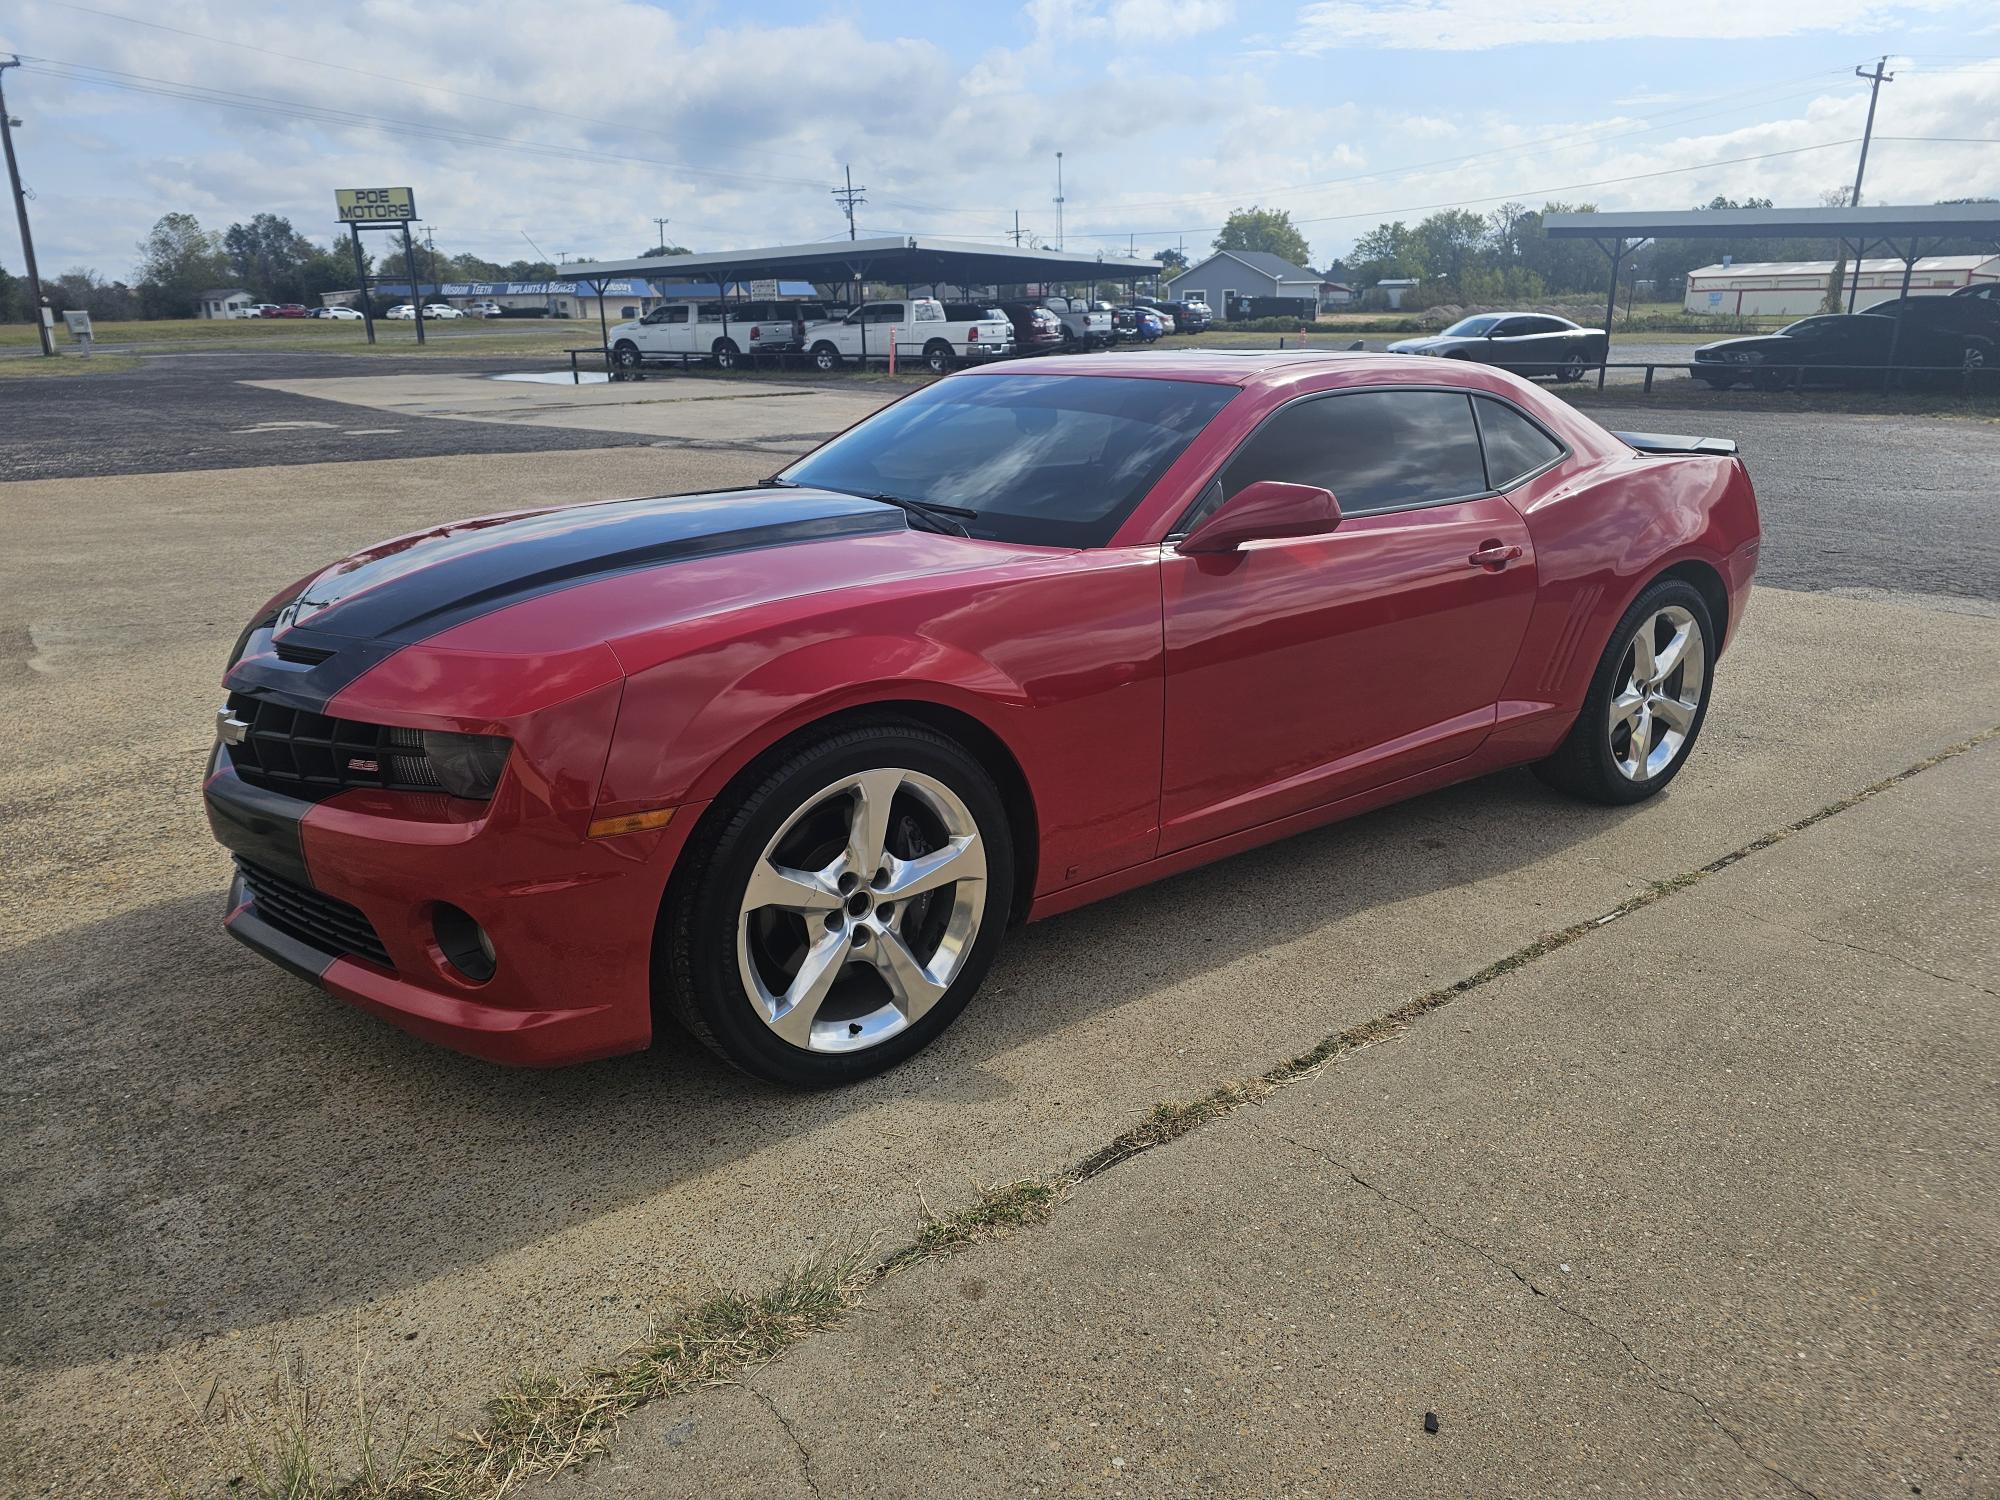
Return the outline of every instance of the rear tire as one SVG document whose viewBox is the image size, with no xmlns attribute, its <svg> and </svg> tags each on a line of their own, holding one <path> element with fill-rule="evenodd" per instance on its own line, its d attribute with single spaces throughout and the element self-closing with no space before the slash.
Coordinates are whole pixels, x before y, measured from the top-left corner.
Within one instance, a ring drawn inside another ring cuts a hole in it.
<svg viewBox="0 0 2000 1500">
<path fill-rule="evenodd" d="M 734 341 L 725 338 L 717 341 L 712 348 L 712 354 L 718 368 L 724 371 L 732 371 L 738 368 L 742 361 L 740 350 Z"/>
<path fill-rule="evenodd" d="M 1013 842 L 1000 794 L 982 765 L 954 741 L 913 723 L 887 720 L 842 729 L 753 768 L 717 800 L 685 854 L 655 938 L 655 993 L 690 1032 L 737 1069 L 776 1083 L 812 1089 L 853 1082 L 893 1066 L 927 1045 L 963 1010 L 982 981 L 1002 939 L 1013 895 Z"/>
<path fill-rule="evenodd" d="M 942 340 L 932 340 L 925 346 L 924 361 L 927 368 L 935 374 L 944 374 L 950 372 L 956 364 L 955 354 L 950 344 Z"/>
<path fill-rule="evenodd" d="M 1555 753 L 1532 768 L 1546 784 L 1585 800 L 1611 805 L 1628 805 L 1656 795 L 1681 771 L 1698 738 L 1710 702 L 1717 634 L 1702 593 L 1683 579 L 1669 578 L 1646 587 L 1620 620 L 1601 658 L 1575 723 Z"/>
</svg>

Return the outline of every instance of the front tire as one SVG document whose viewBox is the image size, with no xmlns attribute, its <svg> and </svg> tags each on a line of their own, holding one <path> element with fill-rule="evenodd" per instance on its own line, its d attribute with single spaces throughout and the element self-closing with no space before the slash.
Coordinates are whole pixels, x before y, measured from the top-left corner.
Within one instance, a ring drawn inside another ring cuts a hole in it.
<svg viewBox="0 0 2000 1500">
<path fill-rule="evenodd" d="M 1000 794 L 982 765 L 955 742 L 916 724 L 888 721 L 845 729 L 794 751 L 718 802 L 697 834 L 669 897 L 656 945 L 656 990 L 689 1031 L 735 1067 L 765 1080 L 797 1087 L 826 1087 L 855 1081 L 896 1065 L 935 1039 L 970 1001 L 998 950 L 1010 908 L 1013 882 L 1012 838 Z"/>
<path fill-rule="evenodd" d="M 837 347 L 829 341 L 822 341 L 814 344 L 809 354 L 814 370 L 825 373 L 839 372 L 843 367 L 843 359 Z"/>
<path fill-rule="evenodd" d="M 621 370 L 636 370 L 641 364 L 640 352 L 636 344 L 629 340 L 621 340 L 613 347 L 612 360 L 614 366 Z"/>
<path fill-rule="evenodd" d="M 1556 753 L 1533 768 L 1545 783 L 1583 799 L 1610 805 L 1632 804 L 1657 794 L 1678 774 L 1697 740 L 1709 706 L 1717 632 L 1702 594 L 1684 579 L 1663 579 L 1646 588 L 1620 620 L 1599 663 L 1578 718 Z"/>
</svg>

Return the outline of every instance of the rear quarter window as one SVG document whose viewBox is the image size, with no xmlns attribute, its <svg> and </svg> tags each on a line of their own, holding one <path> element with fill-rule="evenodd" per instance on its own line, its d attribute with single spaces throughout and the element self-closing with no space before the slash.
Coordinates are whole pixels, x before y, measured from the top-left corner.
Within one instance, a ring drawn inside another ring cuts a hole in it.
<svg viewBox="0 0 2000 1500">
<path fill-rule="evenodd" d="M 1489 485 L 1496 490 L 1507 490 L 1563 457 L 1565 449 L 1543 429 L 1507 403 L 1484 396 L 1474 396 L 1473 401 L 1483 448 Z"/>
</svg>

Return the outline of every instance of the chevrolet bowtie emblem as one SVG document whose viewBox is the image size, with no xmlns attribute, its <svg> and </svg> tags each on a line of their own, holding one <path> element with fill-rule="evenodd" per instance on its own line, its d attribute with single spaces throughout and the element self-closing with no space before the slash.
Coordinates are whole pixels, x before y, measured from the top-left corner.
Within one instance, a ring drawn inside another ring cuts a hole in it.
<svg viewBox="0 0 2000 1500">
<path fill-rule="evenodd" d="M 227 745 L 241 744 L 249 735 L 250 725 L 226 706 L 216 711 L 216 733 L 218 741 Z"/>
</svg>

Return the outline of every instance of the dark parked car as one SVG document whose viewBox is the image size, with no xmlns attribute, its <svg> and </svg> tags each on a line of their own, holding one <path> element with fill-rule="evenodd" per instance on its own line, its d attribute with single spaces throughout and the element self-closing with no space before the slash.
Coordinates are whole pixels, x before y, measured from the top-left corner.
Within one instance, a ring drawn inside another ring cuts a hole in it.
<svg viewBox="0 0 2000 1500">
<path fill-rule="evenodd" d="M 1986 300 L 2000 305 L 2000 282 L 1988 282 L 1962 288 L 1950 294 L 1950 298 L 1961 299 Z"/>
<path fill-rule="evenodd" d="M 1213 319 L 1212 311 L 1204 304 L 1180 301 L 1162 302 L 1144 301 L 1141 305 L 1157 306 L 1172 316 L 1178 333 L 1197 333 L 1211 326 Z"/>
<path fill-rule="evenodd" d="M 1542 314 L 1482 314 L 1464 318 L 1437 335 L 1391 343 L 1387 352 L 1462 359 L 1499 366 L 1523 375 L 1552 375 L 1565 383 L 1581 379 L 1587 370 L 1604 361 L 1609 340 L 1603 330 L 1584 328 L 1558 316 Z"/>
<path fill-rule="evenodd" d="M 1914 295 L 1896 298 L 1867 307 L 1861 311 L 1870 316 L 1904 317 L 1907 324 L 1918 323 L 1931 328 L 2000 339 L 2000 300 L 1954 294 L 1946 297 Z"/>
<path fill-rule="evenodd" d="M 1041 353 L 1059 351 L 1064 343 L 1062 321 L 1053 311 L 1024 302 L 1007 302 L 1000 305 L 1000 309 L 1013 325 L 1017 351 L 1023 353 Z"/>
<path fill-rule="evenodd" d="M 1921 318 L 1870 313 L 1811 316 L 1771 334 L 1728 339 L 1698 347 L 1693 353 L 1693 377 L 1717 390 L 1747 383 L 1770 391 L 1793 386 L 1878 385 L 1891 364 L 1903 371 L 1902 384 L 1933 377 L 1956 381 L 1962 372 L 1992 367 L 1996 341 L 1985 336 L 1937 326 Z"/>
</svg>

